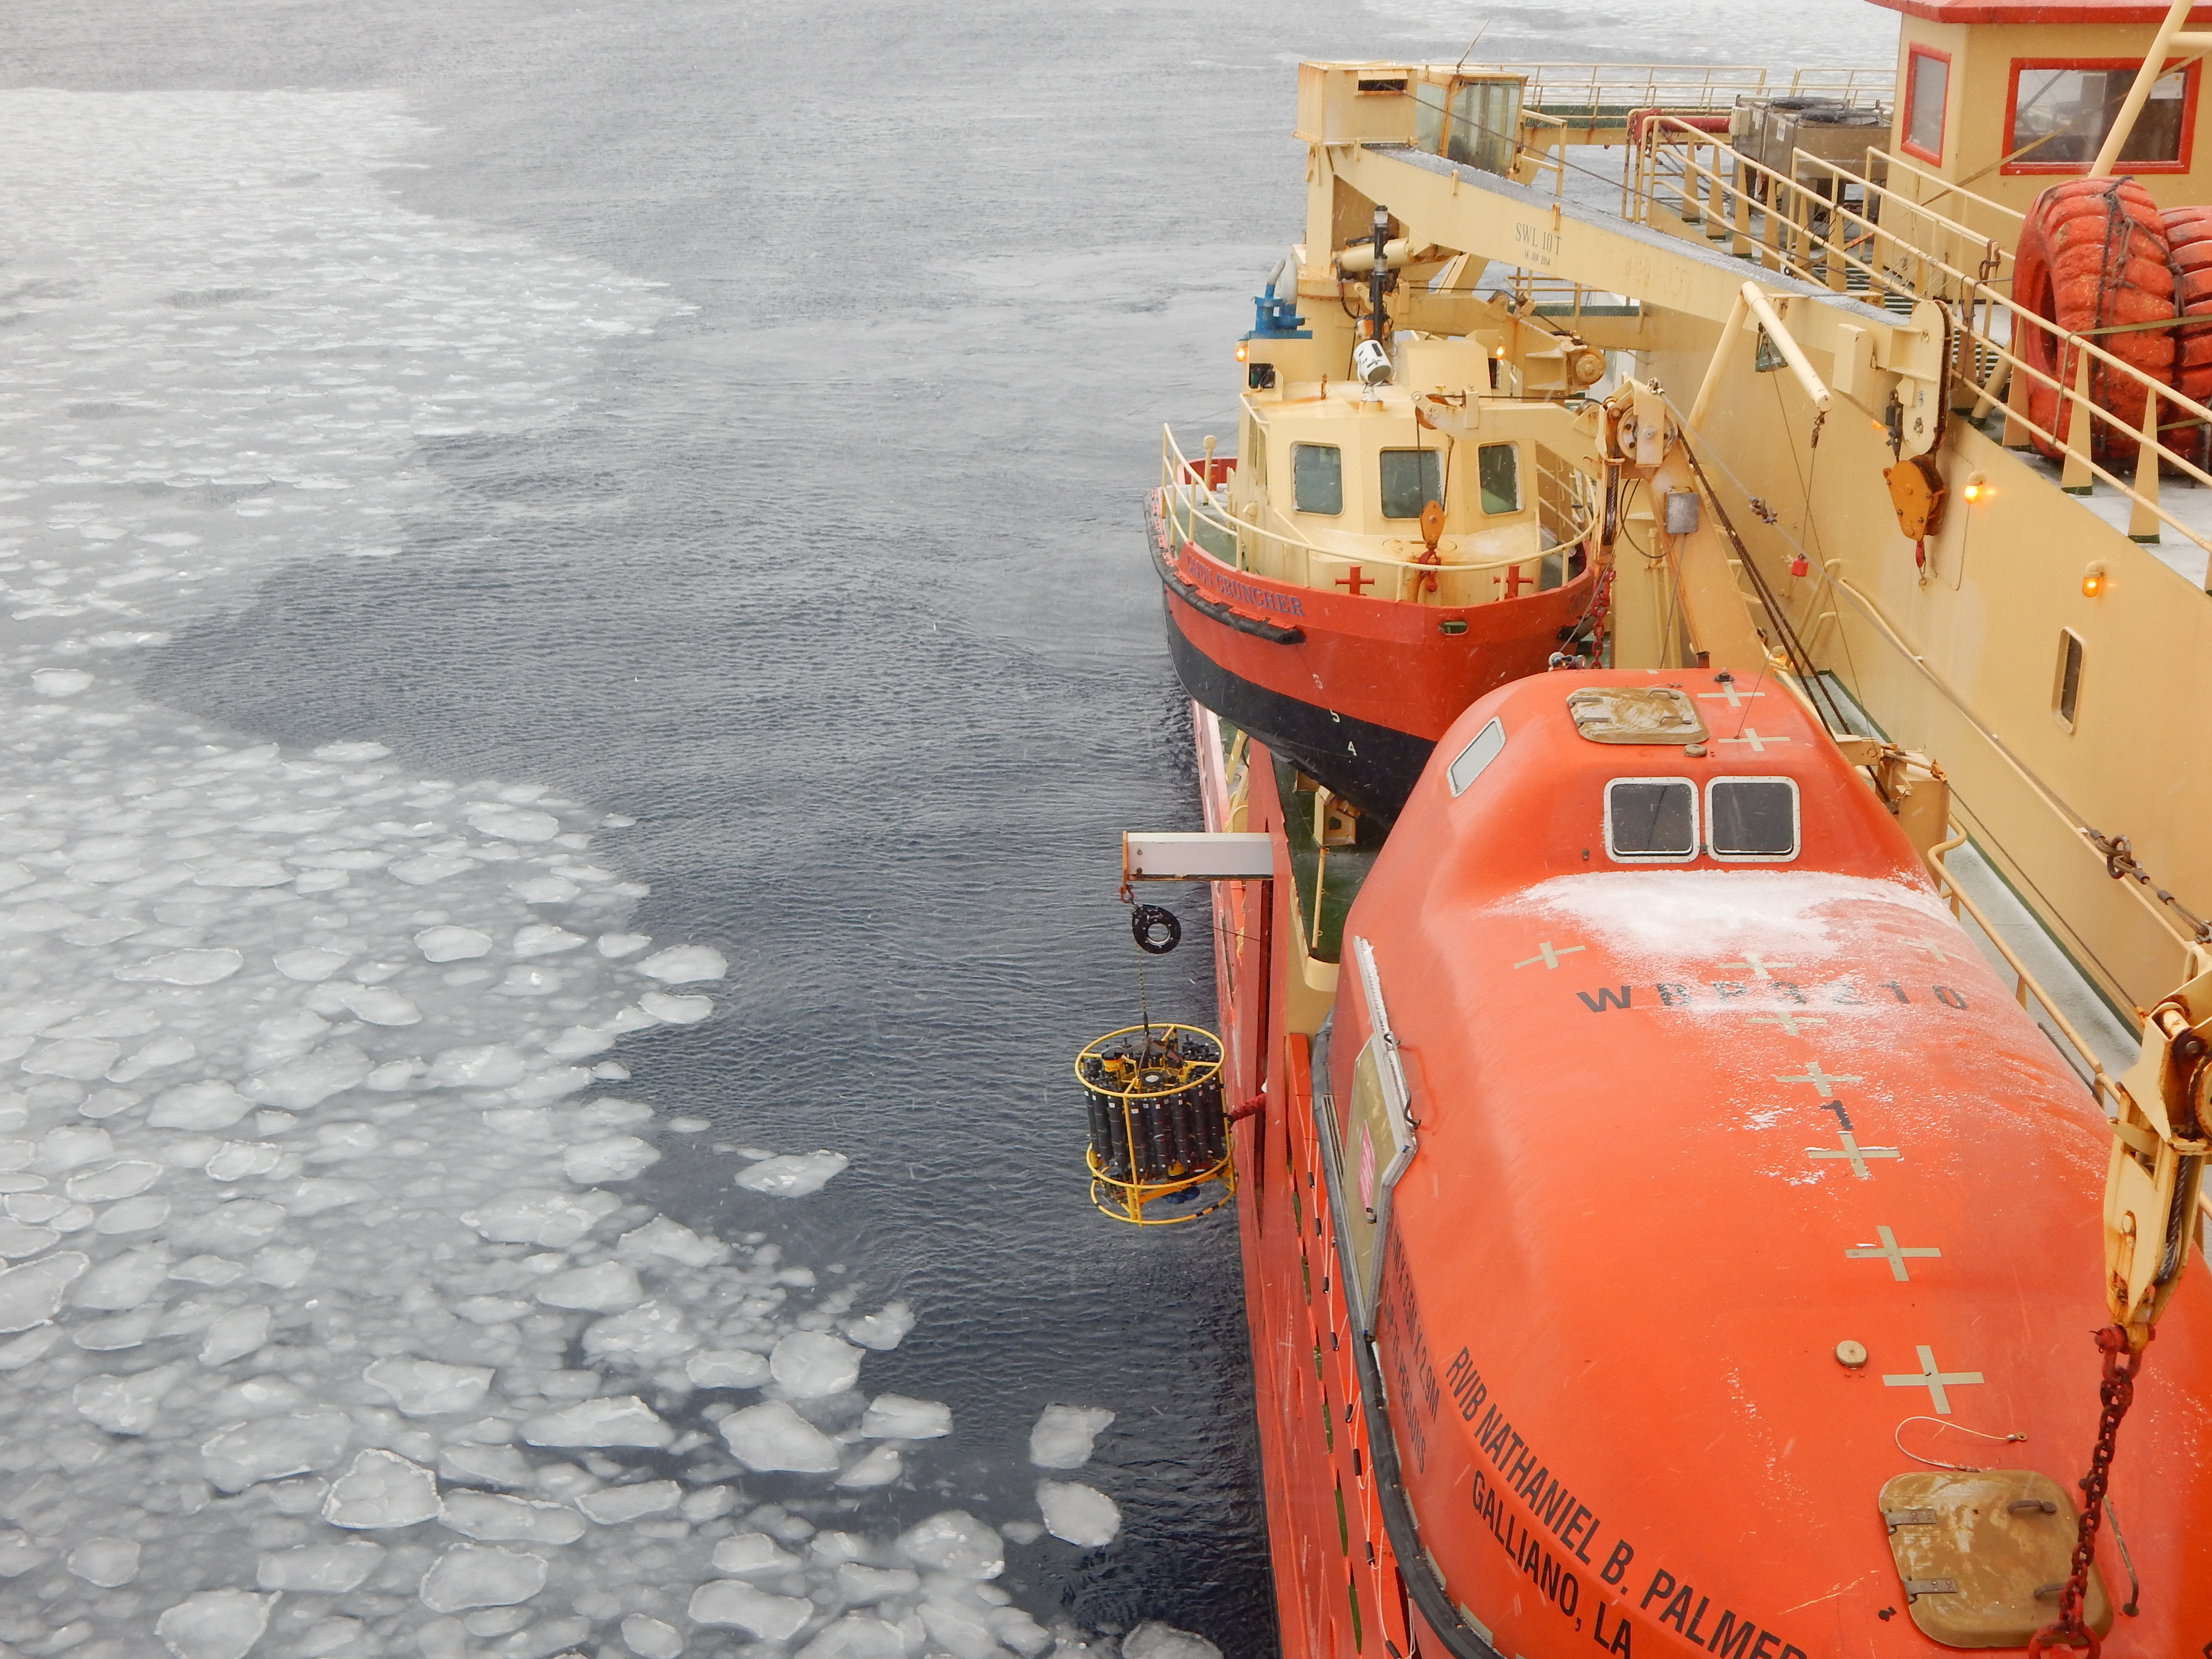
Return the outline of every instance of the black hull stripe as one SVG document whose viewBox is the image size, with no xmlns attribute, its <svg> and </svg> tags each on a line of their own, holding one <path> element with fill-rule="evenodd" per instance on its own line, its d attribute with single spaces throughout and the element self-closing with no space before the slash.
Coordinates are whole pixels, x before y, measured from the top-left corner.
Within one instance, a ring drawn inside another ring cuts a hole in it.
<svg viewBox="0 0 2212 1659">
<path fill-rule="evenodd" d="M 1250 682 L 1216 662 L 1183 633 L 1174 615 L 1175 600 L 1164 594 L 1168 640 L 1178 677 L 1193 699 L 1237 726 L 1337 794 L 1388 825 L 1399 812 L 1435 747 L 1431 740 L 1341 714 Z"/>
</svg>

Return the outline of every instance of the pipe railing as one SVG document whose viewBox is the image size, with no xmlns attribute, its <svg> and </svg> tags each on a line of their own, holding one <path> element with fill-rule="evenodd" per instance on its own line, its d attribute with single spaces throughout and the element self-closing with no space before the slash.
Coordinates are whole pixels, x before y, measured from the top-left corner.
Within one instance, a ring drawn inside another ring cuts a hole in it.
<svg viewBox="0 0 2212 1659">
<path fill-rule="evenodd" d="M 1661 117 L 1646 128 L 1645 149 L 1680 150 L 1679 173 L 1643 172 L 1641 206 L 1646 218 L 1671 205 L 1688 222 L 1721 223 L 1719 236 L 1762 267 L 1847 294 L 1855 276 L 1869 301 L 1936 300 L 1953 313 L 1956 348 L 1948 370 L 1977 420 L 2002 398 L 2007 410 L 2002 442 L 2017 449 L 2039 438 L 2062 454 L 2061 487 L 2082 495 L 2100 482 L 2130 503 L 2130 535 L 2154 541 L 2166 529 L 2212 556 L 2212 539 L 2174 517 L 2159 501 L 2161 468 L 2212 488 L 2212 475 L 2197 459 L 2212 428 L 2212 410 L 2108 351 L 2089 337 L 2062 331 L 1993 284 L 2008 280 L 2008 248 L 1834 162 L 1796 152 L 1795 173 L 1827 174 L 1828 191 L 1744 157 L 1716 137 L 1680 121 Z M 2118 380 L 2132 384 L 2144 398 L 2144 414 L 2139 423 L 2117 418 L 2090 396 L 2093 371 L 2110 387 Z M 2029 329 L 2041 331 L 2055 340 L 2056 374 L 2028 363 L 2014 348 Z M 1949 248 L 1916 242 L 1895 222 L 1917 216 L 1954 242 Z M 2031 388 L 2039 386 L 2057 400 L 2047 428 L 2030 416 Z M 2094 434 L 2100 426 L 2112 440 L 2113 465 L 2098 459 Z M 1662 177 L 1680 179 L 1672 204 L 1656 188 Z M 2164 435 L 2178 429 L 2191 434 L 2190 449 L 2176 448 Z M 2133 451 L 2132 477 L 2122 476 L 2118 456 Z M 1847 200 L 1846 185 L 1860 191 L 1861 208 Z"/>
<path fill-rule="evenodd" d="M 1331 592 L 1340 580 L 1331 573 L 1350 565 L 1388 570 L 1395 592 L 1382 597 L 1411 601 L 1428 592 L 1426 580 L 1435 578 L 1434 603 L 1459 608 L 1510 597 L 1474 580 L 1540 564 L 1543 558 L 1581 547 L 1588 551 L 1599 524 L 1595 501 L 1586 498 L 1575 501 L 1574 534 L 1547 547 L 1477 560 L 1401 558 L 1365 550 L 1322 546 L 1291 532 L 1275 530 L 1232 514 L 1216 490 L 1236 465 L 1231 457 L 1190 461 L 1164 425 L 1159 495 L 1161 520 L 1170 538 L 1170 556 L 1187 542 L 1236 569 L 1322 592 Z M 1533 575 L 1523 584 L 1504 583 L 1504 586 L 1534 588 L 1538 578 Z"/>
</svg>

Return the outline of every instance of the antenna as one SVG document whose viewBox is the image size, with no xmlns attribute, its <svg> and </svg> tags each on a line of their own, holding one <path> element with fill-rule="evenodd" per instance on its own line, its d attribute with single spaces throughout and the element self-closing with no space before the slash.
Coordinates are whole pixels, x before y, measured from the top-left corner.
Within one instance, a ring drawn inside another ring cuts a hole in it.
<svg viewBox="0 0 2212 1659">
<path fill-rule="evenodd" d="M 1488 27 L 1490 19 L 1486 19 L 1477 30 L 1469 45 L 1455 67 L 1454 73 L 1455 76 L 1462 69 L 1468 58 L 1473 52 Z"/>
</svg>

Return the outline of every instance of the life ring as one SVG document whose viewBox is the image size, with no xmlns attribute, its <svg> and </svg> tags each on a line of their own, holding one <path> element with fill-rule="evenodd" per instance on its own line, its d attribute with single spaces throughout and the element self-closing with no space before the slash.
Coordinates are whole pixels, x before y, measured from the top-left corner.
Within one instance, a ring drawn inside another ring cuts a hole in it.
<svg viewBox="0 0 2212 1659">
<path fill-rule="evenodd" d="M 2175 283 L 2177 309 L 2181 318 L 2205 317 L 2205 323 L 2193 325 L 2185 321 L 2176 331 L 2177 342 L 2171 383 L 2179 392 L 2201 404 L 2212 405 L 2212 206 L 2191 205 L 2167 210 L 2162 216 Z M 2203 445 L 2208 434 L 2200 428 L 2197 434 L 2198 447 Z"/>
<path fill-rule="evenodd" d="M 1150 904 L 1139 904 L 1133 907 L 1131 916 L 1131 927 L 1133 938 L 1139 949 L 1149 954 L 1164 955 L 1174 951 L 1181 942 L 1182 930 L 1180 921 L 1174 913 L 1162 907 Z"/>
<path fill-rule="evenodd" d="M 2102 349 L 2160 383 L 2171 384 L 2176 348 L 2171 329 L 2142 325 L 2176 317 L 2175 280 L 2166 226 L 2150 194 L 2131 179 L 2081 179 L 2051 186 L 2035 198 L 2023 225 L 2014 264 L 2014 295 L 2020 306 L 2069 334 L 2122 328 L 2097 337 Z M 2118 424 L 2094 422 L 2090 454 L 2100 461 L 2131 458 L 2138 445 L 2124 432 L 2140 429 L 2147 401 L 2142 385 L 2097 361 L 2091 368 L 2087 396 Z M 2062 459 L 2074 406 L 2052 385 L 2030 375 L 2027 390 L 2028 419 L 2058 441 L 2035 434 L 2034 446 L 2049 459 Z M 2014 350 L 2027 365 L 2071 389 L 2079 367 L 2074 351 L 2060 352 L 2057 336 L 2046 329 L 2027 325 Z"/>
</svg>

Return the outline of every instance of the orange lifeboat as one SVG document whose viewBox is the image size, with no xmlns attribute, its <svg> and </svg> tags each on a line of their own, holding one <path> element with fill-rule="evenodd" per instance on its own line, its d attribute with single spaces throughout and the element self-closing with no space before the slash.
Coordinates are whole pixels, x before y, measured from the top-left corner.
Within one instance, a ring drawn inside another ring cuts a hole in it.
<svg viewBox="0 0 2212 1659">
<path fill-rule="evenodd" d="M 1248 1289 L 1284 1652 L 1293 1659 L 1578 1659 L 1595 1652 L 1656 1659 L 1924 1659 L 1964 1648 L 2018 1651 L 2055 1616 L 2098 1417 L 2106 1125 L 2091 1095 L 1956 924 L 1885 805 L 1784 686 L 1684 671 L 1540 675 L 1485 696 L 1444 735 L 1352 908 L 1334 1012 L 1317 1038 L 1276 1036 L 1285 1063 L 1261 1113 L 1237 1125 Z M 2212 1644 L 2212 1424 L 2195 1399 L 2212 1363 L 2212 1282 L 2194 1273 L 2176 1291 L 2120 1442 L 2086 1609 L 2108 1656 L 2181 1659 Z M 1259 1019 L 1248 974 L 1223 978 L 1231 1024 Z M 1249 828 L 1279 829 L 1278 807 L 1255 793 Z"/>
</svg>

